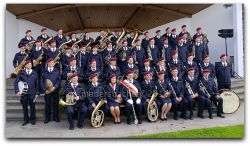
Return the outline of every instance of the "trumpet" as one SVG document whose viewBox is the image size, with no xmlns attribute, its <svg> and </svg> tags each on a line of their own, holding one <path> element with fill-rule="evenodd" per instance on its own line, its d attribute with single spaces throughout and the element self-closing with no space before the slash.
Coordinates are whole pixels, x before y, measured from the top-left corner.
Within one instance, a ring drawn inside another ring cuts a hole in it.
<svg viewBox="0 0 250 146">
<path fill-rule="evenodd" d="M 176 93 L 171 83 L 168 81 L 169 85 L 171 88 L 171 89 L 173 92 L 175 96 L 176 97 L 177 97 Z"/>
<path fill-rule="evenodd" d="M 202 83 L 200 79 L 199 87 L 200 85 L 200 90 L 201 90 L 206 94 L 209 96 L 210 96 L 210 95 L 203 83 Z"/>
<path fill-rule="evenodd" d="M 186 84 L 186 88 L 187 88 L 190 95 L 195 96 L 189 83 L 185 80 Z"/>
</svg>

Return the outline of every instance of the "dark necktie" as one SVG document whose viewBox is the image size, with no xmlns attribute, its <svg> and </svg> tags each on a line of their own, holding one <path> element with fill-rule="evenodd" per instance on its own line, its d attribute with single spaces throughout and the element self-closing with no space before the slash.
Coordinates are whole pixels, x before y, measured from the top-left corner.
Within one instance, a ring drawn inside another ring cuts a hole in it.
<svg viewBox="0 0 250 146">
<path fill-rule="evenodd" d="M 163 80 L 159 82 L 161 83 L 162 84 L 163 84 Z"/>
<path fill-rule="evenodd" d="M 31 71 L 27 71 L 27 74 L 30 75 L 29 72 Z"/>
<path fill-rule="evenodd" d="M 50 69 L 50 74 L 52 71 L 52 69 Z"/>
<path fill-rule="evenodd" d="M 76 89 L 76 85 L 72 85 L 74 86 L 74 89 Z"/>
</svg>

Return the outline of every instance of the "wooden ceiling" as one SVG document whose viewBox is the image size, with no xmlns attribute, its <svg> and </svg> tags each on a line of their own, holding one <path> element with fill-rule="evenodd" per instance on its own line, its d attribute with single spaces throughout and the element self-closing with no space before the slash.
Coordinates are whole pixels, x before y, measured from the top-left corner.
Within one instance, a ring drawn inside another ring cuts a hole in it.
<svg viewBox="0 0 250 146">
<path fill-rule="evenodd" d="M 6 4 L 6 9 L 11 13 L 16 16 L 17 19 L 24 19 L 48 28 L 56 31 L 58 28 L 62 28 L 66 36 L 73 31 L 80 33 L 86 31 L 98 31 L 102 28 L 108 28 L 112 31 L 116 29 L 121 30 L 122 27 L 129 29 L 138 29 L 142 31 L 148 30 L 161 25 L 186 17 L 192 17 L 192 15 L 212 5 L 213 4 Z"/>
</svg>

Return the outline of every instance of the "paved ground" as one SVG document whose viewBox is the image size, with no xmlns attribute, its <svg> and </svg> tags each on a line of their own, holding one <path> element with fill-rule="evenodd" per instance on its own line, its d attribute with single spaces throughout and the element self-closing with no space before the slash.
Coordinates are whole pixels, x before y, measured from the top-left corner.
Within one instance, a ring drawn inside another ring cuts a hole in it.
<svg viewBox="0 0 250 146">
<path fill-rule="evenodd" d="M 92 128 L 90 125 L 90 119 L 85 119 L 83 129 L 79 129 L 76 125 L 74 130 L 68 130 L 69 125 L 67 121 L 63 120 L 59 123 L 52 121 L 45 125 L 42 121 L 37 121 L 36 125 L 31 125 L 30 123 L 25 126 L 21 126 L 22 121 L 6 121 L 6 133 L 5 131 L 6 138 L 119 138 L 132 135 L 136 135 L 151 134 L 163 132 L 169 132 L 190 129 L 202 128 L 206 127 L 225 126 L 240 124 L 244 124 L 245 117 L 244 116 L 244 101 L 240 106 L 240 107 L 235 113 L 231 114 L 225 114 L 225 119 L 220 118 L 213 114 L 214 118 L 209 120 L 207 111 L 204 111 L 204 116 L 206 116 L 206 119 L 202 119 L 195 117 L 194 120 L 186 120 L 180 119 L 177 121 L 173 120 L 173 113 L 169 113 L 168 117 L 168 121 L 158 121 L 154 123 L 148 123 L 144 118 L 142 124 L 138 126 L 134 124 L 130 125 L 126 125 L 126 117 L 122 114 L 122 124 L 113 124 L 113 118 L 107 117 L 105 122 L 105 126 L 98 128 Z M 75 126 L 77 121 L 75 119 Z"/>
</svg>

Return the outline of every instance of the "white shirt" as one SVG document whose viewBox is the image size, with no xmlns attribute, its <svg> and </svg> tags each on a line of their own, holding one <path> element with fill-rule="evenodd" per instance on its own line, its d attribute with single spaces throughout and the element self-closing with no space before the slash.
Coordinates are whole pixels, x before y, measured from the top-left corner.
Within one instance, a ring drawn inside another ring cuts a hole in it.
<svg viewBox="0 0 250 146">
<path fill-rule="evenodd" d="M 78 84 L 79 83 L 75 84 L 71 83 L 72 88 L 74 89 L 74 84 L 76 88 Z"/>
<path fill-rule="evenodd" d="M 74 38 L 71 39 L 74 41 L 76 41 L 76 39 Z"/>
<path fill-rule="evenodd" d="M 146 71 L 150 71 L 150 67 L 145 67 Z"/>
<path fill-rule="evenodd" d="M 178 81 L 178 76 L 175 78 L 173 77 L 175 81 Z"/>
<path fill-rule="evenodd" d="M 124 47 L 124 50 L 127 51 L 127 47 Z"/>
<path fill-rule="evenodd" d="M 203 75 L 203 77 L 207 82 L 208 78 L 205 78 Z"/>
<path fill-rule="evenodd" d="M 188 76 L 191 81 L 195 78 L 188 75 Z"/>
<path fill-rule="evenodd" d="M 82 52 L 80 53 L 83 53 L 85 56 L 85 52 L 80 51 Z"/>
<path fill-rule="evenodd" d="M 116 69 L 116 67 L 111 65 L 110 64 L 111 69 Z"/>
<path fill-rule="evenodd" d="M 51 51 L 53 52 L 56 51 L 56 47 L 54 48 L 51 47 Z"/>
<path fill-rule="evenodd" d="M 98 53 L 97 52 L 93 52 L 94 55 Z"/>
<path fill-rule="evenodd" d="M 133 63 L 132 65 L 128 64 L 130 68 L 133 68 Z"/>
<path fill-rule="evenodd" d="M 150 79 L 149 81 L 145 80 L 145 81 L 148 85 L 150 83 Z"/>
<path fill-rule="evenodd" d="M 99 86 L 98 85 L 98 83 L 97 81 L 95 85 L 92 81 L 92 85 L 95 87 Z"/>
<path fill-rule="evenodd" d="M 53 67 L 49 68 L 48 66 L 48 71 L 51 72 L 53 71 Z"/>
<path fill-rule="evenodd" d="M 210 63 L 205 63 L 204 61 L 204 66 L 208 66 L 209 64 Z"/>
<path fill-rule="evenodd" d="M 225 62 L 222 62 L 223 67 L 225 63 L 225 66 L 227 66 L 227 62 L 223 63 Z"/>
<path fill-rule="evenodd" d="M 92 68 L 91 66 L 91 70 L 94 71 L 96 71 L 96 68 Z"/>
<path fill-rule="evenodd" d="M 137 50 L 140 51 L 140 46 L 136 46 Z"/>
<path fill-rule="evenodd" d="M 40 51 L 41 47 L 40 45 L 39 49 L 37 46 L 36 49 L 38 51 Z"/>
<path fill-rule="evenodd" d="M 72 67 L 74 66 L 71 66 L 71 70 L 75 70 L 76 68 L 76 66 Z"/>
<path fill-rule="evenodd" d="M 116 88 L 116 84 L 115 82 L 114 86 L 113 88 L 111 83 L 109 83 L 112 89 L 115 90 Z"/>
<path fill-rule="evenodd" d="M 188 64 L 191 65 L 192 65 L 192 62 L 188 61 Z"/>
<path fill-rule="evenodd" d="M 130 81 L 129 79 L 128 82 L 132 84 L 133 83 L 133 79 Z"/>
<path fill-rule="evenodd" d="M 164 45 L 165 48 L 168 48 L 168 45 Z"/>
<path fill-rule="evenodd" d="M 201 43 L 196 43 L 197 46 L 201 45 L 199 44 Z"/>
<path fill-rule="evenodd" d="M 31 40 L 31 37 L 25 37 L 29 40 Z"/>
<path fill-rule="evenodd" d="M 178 45 L 182 47 L 183 44 L 180 44 Z"/>
<path fill-rule="evenodd" d="M 176 59 L 177 60 L 173 59 L 174 63 L 178 63 L 178 60 Z"/>
<path fill-rule="evenodd" d="M 28 70 L 26 68 L 26 73 L 29 74 L 31 74 L 32 73 L 32 69 Z M 28 72 L 29 70 L 29 73 Z"/>
<path fill-rule="evenodd" d="M 65 54 L 69 57 L 71 55 L 67 53 Z"/>
<path fill-rule="evenodd" d="M 110 53 L 112 50 L 112 48 L 107 48 L 107 49 Z"/>
</svg>

